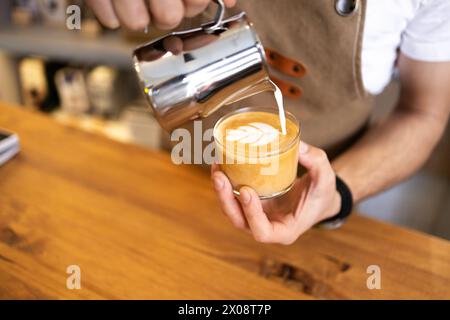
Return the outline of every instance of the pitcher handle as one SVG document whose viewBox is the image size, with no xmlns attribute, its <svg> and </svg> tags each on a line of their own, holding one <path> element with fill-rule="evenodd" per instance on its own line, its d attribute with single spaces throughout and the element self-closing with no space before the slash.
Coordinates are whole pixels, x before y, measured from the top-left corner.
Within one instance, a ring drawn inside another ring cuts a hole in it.
<svg viewBox="0 0 450 320">
<path fill-rule="evenodd" d="M 218 9 L 217 11 L 212 25 L 210 24 L 209 24 L 203 28 L 207 32 L 213 32 L 222 25 L 222 21 L 224 17 L 225 13 L 225 6 L 223 0 L 212 0 L 218 5 Z"/>
</svg>

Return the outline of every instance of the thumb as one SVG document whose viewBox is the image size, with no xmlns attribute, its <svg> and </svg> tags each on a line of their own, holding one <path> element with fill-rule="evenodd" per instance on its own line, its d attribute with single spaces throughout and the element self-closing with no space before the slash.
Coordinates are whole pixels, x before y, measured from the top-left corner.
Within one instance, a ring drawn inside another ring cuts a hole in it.
<svg viewBox="0 0 450 320">
<path fill-rule="evenodd" d="M 335 180 L 334 172 L 328 159 L 327 155 L 325 151 L 319 148 L 309 145 L 302 141 L 300 146 L 299 155 L 299 163 L 306 168 L 311 178 L 312 184 L 318 187 L 322 186 L 326 187 L 329 183 L 328 178 Z"/>
</svg>

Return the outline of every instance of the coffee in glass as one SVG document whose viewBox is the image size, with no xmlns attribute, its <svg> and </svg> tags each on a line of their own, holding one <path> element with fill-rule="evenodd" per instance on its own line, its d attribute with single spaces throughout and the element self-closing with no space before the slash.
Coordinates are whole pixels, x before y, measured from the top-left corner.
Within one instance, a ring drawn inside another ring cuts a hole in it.
<svg viewBox="0 0 450 320">
<path fill-rule="evenodd" d="M 216 145 L 217 159 L 222 171 L 227 175 L 233 187 L 234 193 L 239 195 L 239 189 L 244 186 L 252 187 L 262 199 L 270 198 L 281 195 L 290 190 L 296 178 L 298 161 L 298 150 L 300 138 L 300 127 L 298 122 L 292 114 L 286 112 L 285 129 L 280 120 L 280 116 L 275 109 L 253 107 L 238 110 L 225 116 L 218 121 L 214 129 L 214 137 Z"/>
</svg>

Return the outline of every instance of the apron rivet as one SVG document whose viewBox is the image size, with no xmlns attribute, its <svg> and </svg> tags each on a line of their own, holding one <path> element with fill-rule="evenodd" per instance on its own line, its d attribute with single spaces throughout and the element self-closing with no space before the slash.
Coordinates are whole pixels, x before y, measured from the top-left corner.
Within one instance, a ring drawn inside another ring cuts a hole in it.
<svg viewBox="0 0 450 320">
<path fill-rule="evenodd" d="M 337 13 L 341 16 L 345 17 L 350 16 L 356 12 L 358 8 L 359 4 L 359 0 L 336 0 L 335 3 L 335 9 Z"/>
</svg>

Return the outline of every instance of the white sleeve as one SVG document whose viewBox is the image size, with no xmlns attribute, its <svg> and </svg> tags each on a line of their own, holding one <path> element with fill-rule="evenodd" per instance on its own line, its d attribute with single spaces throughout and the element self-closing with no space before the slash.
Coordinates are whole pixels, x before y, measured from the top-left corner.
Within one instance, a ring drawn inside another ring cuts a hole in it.
<svg viewBox="0 0 450 320">
<path fill-rule="evenodd" d="M 436 62 L 441 61 L 450 61 L 450 0 L 423 0 L 414 17 L 408 24 L 403 34 L 400 49 L 406 55 L 416 60 Z"/>
</svg>

